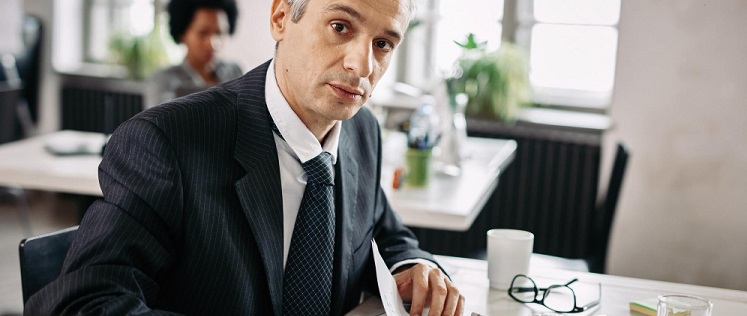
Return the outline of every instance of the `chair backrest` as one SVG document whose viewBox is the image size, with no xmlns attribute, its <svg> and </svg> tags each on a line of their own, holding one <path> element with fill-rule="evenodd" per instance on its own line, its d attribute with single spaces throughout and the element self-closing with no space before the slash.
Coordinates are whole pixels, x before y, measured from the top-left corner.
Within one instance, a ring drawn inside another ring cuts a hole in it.
<svg viewBox="0 0 747 316">
<path fill-rule="evenodd" d="M 592 256 L 589 260 L 589 267 L 591 272 L 604 273 L 606 262 L 609 239 L 619 197 L 630 153 L 626 146 L 622 143 L 618 143 L 615 158 L 610 176 L 606 194 L 602 196 L 597 206 L 595 213 L 595 227 L 593 231 L 593 235 L 591 239 L 591 250 Z"/>
<path fill-rule="evenodd" d="M 16 56 L 16 63 L 19 76 L 23 83 L 23 90 L 22 95 L 28 107 L 30 118 L 33 122 L 37 122 L 38 114 L 39 90 L 41 79 L 41 62 L 42 64 L 41 54 L 43 38 L 43 25 L 41 19 L 32 15 L 25 15 L 23 21 L 22 36 L 25 48 L 23 52 Z"/>
<path fill-rule="evenodd" d="M 16 87 L 12 87 L 0 81 L 0 144 L 12 141 L 18 139 L 17 122 L 17 106 L 21 92 L 21 88 Z"/>
<path fill-rule="evenodd" d="M 78 226 L 77 226 L 43 235 L 33 237 L 22 240 L 19 246 L 19 253 L 23 298 L 24 304 L 28 301 L 29 297 L 57 278 L 60 274 L 63 263 L 67 253 L 77 232 Z"/>
</svg>

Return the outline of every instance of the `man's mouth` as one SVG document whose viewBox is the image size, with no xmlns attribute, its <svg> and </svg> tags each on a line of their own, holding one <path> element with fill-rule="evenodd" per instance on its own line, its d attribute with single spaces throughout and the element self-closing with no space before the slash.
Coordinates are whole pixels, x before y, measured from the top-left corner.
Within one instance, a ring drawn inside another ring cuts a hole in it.
<svg viewBox="0 0 747 316">
<path fill-rule="evenodd" d="M 336 84 L 328 84 L 338 97 L 354 101 L 358 101 L 363 97 L 365 92 L 359 88 L 354 88 L 346 85 Z"/>
</svg>

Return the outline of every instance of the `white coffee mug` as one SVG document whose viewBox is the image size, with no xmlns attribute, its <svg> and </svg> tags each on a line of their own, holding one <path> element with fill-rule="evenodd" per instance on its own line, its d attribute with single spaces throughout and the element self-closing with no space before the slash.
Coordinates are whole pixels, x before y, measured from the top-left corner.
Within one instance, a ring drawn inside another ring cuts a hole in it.
<svg viewBox="0 0 747 316">
<path fill-rule="evenodd" d="M 492 229 L 487 232 L 487 241 L 488 277 L 491 287 L 502 290 L 508 289 L 513 278 L 518 274 L 528 274 L 531 255 L 533 250 L 534 235 L 530 232 L 520 230 L 506 229 Z"/>
</svg>

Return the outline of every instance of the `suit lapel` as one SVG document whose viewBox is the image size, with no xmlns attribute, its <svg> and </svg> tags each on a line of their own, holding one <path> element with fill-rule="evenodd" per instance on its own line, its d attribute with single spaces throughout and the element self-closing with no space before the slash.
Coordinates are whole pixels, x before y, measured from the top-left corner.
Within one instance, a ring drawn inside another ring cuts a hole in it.
<svg viewBox="0 0 747 316">
<path fill-rule="evenodd" d="M 276 147 L 272 130 L 271 120 L 264 96 L 265 77 L 269 61 L 249 73 L 236 82 L 238 111 L 238 130 L 234 157 L 246 171 L 246 175 L 234 184 L 243 210 L 258 244 L 267 276 L 267 281 L 274 314 L 280 316 L 282 310 L 283 248 L 283 224 L 282 193 Z M 356 210 L 359 184 L 358 164 L 352 149 L 355 148 L 350 136 L 356 132 L 354 124 L 343 123 L 338 152 L 338 161 L 336 167 L 336 178 L 341 209 L 336 212 L 340 219 L 340 236 L 336 239 L 340 244 L 336 251 L 340 252 L 339 268 L 335 270 L 338 282 L 333 298 L 333 314 L 342 314 L 344 305 L 349 274 L 349 270 L 352 266 L 354 241 L 360 241 L 358 230 L 366 227 L 366 213 L 372 210 Z"/>
<path fill-rule="evenodd" d="M 356 209 L 358 189 L 358 165 L 353 154 L 351 152 L 350 133 L 343 128 L 340 138 L 338 154 L 338 160 L 336 168 L 337 181 L 336 185 L 340 185 L 340 190 L 335 191 L 340 194 L 339 198 L 342 209 L 337 212 L 342 226 L 338 231 L 342 235 L 336 240 L 341 244 L 336 250 L 340 252 L 339 268 L 335 270 L 339 281 L 336 288 L 337 290 L 333 298 L 333 302 L 335 302 L 333 313 L 337 315 L 341 314 L 345 299 L 349 273 L 348 269 L 353 265 L 352 261 L 353 257 L 353 237 L 356 236 L 354 229 L 360 229 L 359 218 L 359 213 Z M 343 123 L 343 127 L 349 124 Z"/>
<path fill-rule="evenodd" d="M 238 130 L 234 157 L 246 171 L 246 175 L 234 184 L 244 212 L 257 242 L 267 276 L 267 280 L 274 313 L 279 316 L 281 312 L 283 268 L 282 264 L 283 252 L 283 224 L 282 195 L 276 146 L 274 141 L 269 113 L 265 102 L 264 89 L 266 73 L 269 63 L 268 62 L 250 72 L 237 82 Z"/>
</svg>

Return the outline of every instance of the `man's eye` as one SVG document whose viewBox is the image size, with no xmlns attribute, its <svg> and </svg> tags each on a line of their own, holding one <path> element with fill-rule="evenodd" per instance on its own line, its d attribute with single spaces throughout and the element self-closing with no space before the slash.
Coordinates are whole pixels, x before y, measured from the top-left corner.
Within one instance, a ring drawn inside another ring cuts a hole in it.
<svg viewBox="0 0 747 316">
<path fill-rule="evenodd" d="M 385 51 L 390 51 L 394 48 L 393 44 L 387 41 L 383 40 L 378 40 L 374 42 L 375 46 Z"/>
<path fill-rule="evenodd" d="M 332 23 L 332 25 L 331 25 L 334 30 L 339 33 L 342 33 L 347 31 L 347 26 L 343 25 L 345 24 L 337 23 Z"/>
</svg>

